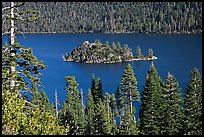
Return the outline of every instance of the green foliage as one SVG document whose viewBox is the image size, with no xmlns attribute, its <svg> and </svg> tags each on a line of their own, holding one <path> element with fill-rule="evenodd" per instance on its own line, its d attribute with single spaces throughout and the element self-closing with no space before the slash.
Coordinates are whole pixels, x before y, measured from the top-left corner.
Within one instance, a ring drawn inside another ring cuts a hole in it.
<svg viewBox="0 0 204 137">
<path fill-rule="evenodd" d="M 102 101 L 103 95 L 102 97 L 103 93 L 102 84 L 100 79 L 98 77 L 96 81 L 95 80 L 94 74 L 92 74 L 92 78 L 91 91 L 93 97 L 93 101 L 96 103 L 100 101 L 98 100 L 101 99 Z"/>
<path fill-rule="evenodd" d="M 94 131 L 93 135 L 102 135 L 103 133 L 103 111 L 102 113 L 103 104 L 100 98 L 99 101 L 99 102 L 95 104 L 95 105 L 94 109 L 95 107 L 94 113 L 95 111 L 94 120 L 94 125 L 93 123 L 94 127 Z"/>
<path fill-rule="evenodd" d="M 99 101 L 100 98 L 102 101 L 103 95 L 103 91 L 102 86 L 103 88 L 101 80 L 98 78 L 96 81 L 95 86 L 96 90 L 95 88 L 96 92 L 96 97 L 95 95 L 96 100 L 95 98 L 96 102 L 100 102 Z"/>
<path fill-rule="evenodd" d="M 153 50 L 150 48 L 149 47 L 148 53 L 148 57 L 152 58 L 153 56 Z"/>
<path fill-rule="evenodd" d="M 23 32 L 37 32 L 76 33 L 93 32 L 112 33 L 119 32 L 117 33 L 125 32 L 148 33 L 186 33 L 190 32 L 192 33 L 202 31 L 202 2 L 136 2 L 79 2 L 41 2 L 37 3 L 33 2 L 29 2 L 24 4 L 26 5 L 18 8 L 21 11 L 25 11 L 31 7 L 33 7 L 33 10 L 39 10 L 41 18 L 39 18 L 35 21 L 29 24 L 25 24 L 17 23 L 18 33 Z M 7 26 L 9 26 L 8 22 L 2 26 L 3 32 L 6 32 Z M 7 4 L 7 1 L 2 3 L 3 6 Z"/>
<path fill-rule="evenodd" d="M 102 110 L 102 118 L 103 122 L 102 125 L 102 134 L 105 135 L 111 135 L 112 125 L 113 127 L 112 118 L 110 104 L 110 95 L 107 91 L 104 96 L 104 100 L 103 102 L 101 112 Z"/>
<path fill-rule="evenodd" d="M 64 107 L 60 112 L 61 124 L 66 128 L 68 132 L 67 134 L 74 135 L 83 135 L 84 133 L 85 122 L 84 121 L 84 109 L 81 103 L 80 95 L 77 87 L 78 85 L 76 81 L 74 76 L 67 76 L 66 78 L 65 76 L 66 84 L 66 88 L 65 88 L 67 92 L 66 102 L 66 106 L 64 103 Z M 67 118 L 69 119 L 66 119 Z"/>
<path fill-rule="evenodd" d="M 46 67 L 43 63 L 43 61 L 39 61 L 32 53 L 32 50 L 29 48 L 25 48 L 18 43 L 13 43 L 15 44 L 11 46 L 9 45 L 4 45 L 2 48 L 2 69 L 4 72 L 9 71 L 10 66 L 14 66 L 16 69 L 16 71 L 12 74 L 7 74 L 6 76 L 2 77 L 2 81 L 4 82 L 8 81 L 8 79 L 12 77 L 14 79 L 16 87 L 14 87 L 14 90 L 17 89 L 21 90 L 23 88 L 24 91 L 27 92 L 31 92 L 30 88 L 29 88 L 33 82 L 39 86 L 41 85 L 40 78 L 39 80 L 38 76 L 42 75 L 39 71 L 39 69 L 45 69 Z M 15 53 L 14 57 L 10 55 L 13 53 Z M 7 86 L 3 87 L 6 88 L 10 88 Z M 24 78 L 27 77 L 26 79 Z"/>
<path fill-rule="evenodd" d="M 115 43 L 113 41 L 112 46 L 113 51 L 114 50 L 117 50 L 117 47 Z"/>
<path fill-rule="evenodd" d="M 2 87 L 2 105 L 3 111 L 2 115 L 3 127 L 3 134 L 26 135 L 30 134 L 30 135 L 53 134 L 64 134 L 65 129 L 58 125 L 56 118 L 51 111 L 49 101 L 45 93 L 42 91 L 38 94 L 38 87 L 41 83 L 38 77 L 42 73 L 39 73 L 39 69 L 44 69 L 45 67 L 42 61 L 37 60 L 37 58 L 32 55 L 32 50 L 29 48 L 25 48 L 17 43 L 11 46 L 5 45 L 2 49 L 2 80 L 3 80 Z M 27 101 L 26 98 L 22 98 L 22 91 L 32 92 L 32 102 Z M 9 80 L 12 76 L 15 81 L 15 86 L 11 92 L 9 85 Z M 16 66 L 16 71 L 11 75 L 9 73 L 9 69 L 13 64 L 15 68 Z M 15 56 L 10 56 L 10 54 L 15 51 Z M 31 89 L 29 88 L 31 85 Z M 27 77 L 27 79 L 24 78 Z"/>
<path fill-rule="evenodd" d="M 105 45 L 110 47 L 110 46 L 108 41 L 106 41 Z"/>
<path fill-rule="evenodd" d="M 65 61 L 86 62 L 84 63 L 112 63 L 121 62 L 127 60 L 132 59 L 132 55 L 131 48 L 129 48 L 127 44 L 122 49 L 121 47 L 119 41 L 117 45 L 113 42 L 113 44 L 111 48 L 107 43 L 105 44 L 98 44 L 101 42 L 97 42 L 100 40 L 96 40 L 95 43 L 84 43 L 79 46 L 75 48 L 71 51 L 70 56 L 67 52 L 66 55 L 62 58 L 65 58 Z M 118 45 L 118 47 L 116 46 Z"/>
<path fill-rule="evenodd" d="M 86 106 L 85 115 L 85 119 L 86 123 L 85 128 L 85 134 L 88 135 L 93 135 L 94 131 L 94 114 L 95 116 L 94 109 L 94 104 L 93 97 L 91 93 L 90 89 L 88 89 L 87 99 L 86 103 L 87 102 Z"/>
<path fill-rule="evenodd" d="M 137 58 L 141 58 L 142 56 L 141 50 L 139 46 L 138 47 L 136 51 L 136 56 Z"/>
<path fill-rule="evenodd" d="M 119 134 L 124 134 L 131 135 L 138 134 L 138 133 L 135 122 L 136 122 L 134 116 L 134 111 L 133 113 L 134 108 L 132 104 L 133 102 L 141 100 L 140 99 L 139 93 L 137 90 L 137 81 L 134 75 L 134 72 L 130 64 L 129 63 L 126 67 L 122 76 L 121 83 L 121 90 L 122 94 L 120 92 L 118 95 L 119 98 L 122 95 L 122 96 L 124 100 L 124 103 L 123 103 L 120 115 L 120 125 Z"/>
<path fill-rule="evenodd" d="M 183 134 L 182 128 L 183 124 L 183 110 L 181 106 L 181 105 L 183 102 L 181 96 L 180 89 L 178 83 L 175 79 L 175 77 L 171 74 L 169 72 L 165 81 L 162 86 L 162 102 L 161 102 L 163 106 L 160 108 L 162 108 L 161 119 L 161 131 L 160 131 L 162 135 L 178 135 Z"/>
<path fill-rule="evenodd" d="M 153 61 L 148 71 L 146 78 L 144 89 L 141 95 L 142 96 L 140 110 L 139 118 L 140 118 L 139 128 L 140 130 L 140 134 L 149 135 L 160 135 L 160 129 L 161 125 L 160 124 L 161 120 L 162 120 L 160 116 L 162 115 L 162 105 L 161 101 L 162 93 L 162 88 L 161 86 L 162 82 L 159 76 L 155 67 L 154 66 Z"/>
<path fill-rule="evenodd" d="M 188 135 L 202 135 L 202 81 L 200 77 L 200 74 L 198 69 L 194 68 L 191 72 L 189 83 L 187 87 L 185 92 L 186 92 L 184 100 L 184 106 L 185 122 L 183 126 L 185 127 L 185 134 Z"/>
<path fill-rule="evenodd" d="M 131 65 L 129 63 L 126 67 L 122 76 L 121 83 L 121 91 L 122 91 L 125 102 L 123 103 L 128 103 L 125 101 L 129 101 L 128 100 L 131 95 L 133 99 L 133 103 L 135 101 L 140 101 L 140 98 L 139 93 L 137 89 L 137 81 L 135 75 L 134 77 L 134 72 Z"/>
</svg>

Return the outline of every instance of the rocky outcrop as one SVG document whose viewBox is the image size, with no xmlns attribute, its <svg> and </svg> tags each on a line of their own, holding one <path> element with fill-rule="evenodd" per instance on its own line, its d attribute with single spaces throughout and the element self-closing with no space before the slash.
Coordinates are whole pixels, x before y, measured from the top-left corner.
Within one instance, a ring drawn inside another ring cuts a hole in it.
<svg viewBox="0 0 204 137">
<path fill-rule="evenodd" d="M 133 57 L 132 50 L 132 49 L 127 46 L 129 45 L 124 45 L 124 47 L 123 48 L 119 47 L 113 47 L 107 44 L 103 44 L 99 42 L 91 43 L 90 43 L 87 41 L 84 42 L 84 43 L 74 49 L 70 54 L 68 53 L 67 52 L 65 56 L 61 56 L 63 57 L 63 61 L 69 62 L 70 61 L 78 62 L 91 63 L 117 63 L 125 61 L 144 60 L 153 60 L 158 58 L 154 56 L 150 57 L 146 57 L 140 58 Z"/>
<path fill-rule="evenodd" d="M 107 45 L 100 43 L 90 43 L 86 41 L 85 42 L 73 50 L 70 54 L 68 52 L 64 57 L 63 55 L 63 60 L 66 61 L 84 62 L 87 63 L 115 63 L 124 61 L 132 58 L 132 53 L 130 48 L 126 47 L 119 49 L 113 49 L 108 45 Z"/>
</svg>

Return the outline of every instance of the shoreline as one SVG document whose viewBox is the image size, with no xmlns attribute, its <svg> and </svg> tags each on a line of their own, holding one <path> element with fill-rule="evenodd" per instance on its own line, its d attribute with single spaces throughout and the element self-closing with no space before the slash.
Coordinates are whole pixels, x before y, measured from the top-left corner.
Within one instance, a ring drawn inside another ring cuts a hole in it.
<svg viewBox="0 0 204 137">
<path fill-rule="evenodd" d="M 155 56 L 152 56 L 150 59 L 150 57 L 136 58 L 131 59 L 123 61 L 122 60 L 120 61 L 114 61 L 108 62 L 94 63 L 93 61 L 89 62 L 91 61 L 87 62 L 88 61 L 80 62 L 79 62 L 71 60 L 66 60 L 64 56 L 62 56 L 64 62 L 74 62 L 78 63 L 93 64 L 112 64 L 124 62 L 138 61 L 145 60 L 149 61 L 153 60 L 157 60 L 159 58 Z"/>
<path fill-rule="evenodd" d="M 197 30 L 199 31 L 191 32 L 165 32 L 167 33 L 162 32 L 158 33 L 159 32 L 76 32 L 78 33 L 74 32 L 28 32 L 18 33 L 14 33 L 17 35 L 32 34 L 133 34 L 131 33 L 140 34 L 202 34 L 202 30 Z M 4 33 L 4 35 L 7 35 L 11 33 L 9 33 Z"/>
</svg>

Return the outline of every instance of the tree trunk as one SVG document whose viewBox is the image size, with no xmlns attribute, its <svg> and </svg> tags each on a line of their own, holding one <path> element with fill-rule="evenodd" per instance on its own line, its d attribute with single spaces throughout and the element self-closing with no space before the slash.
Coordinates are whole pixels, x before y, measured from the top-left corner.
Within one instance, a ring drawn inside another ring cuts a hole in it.
<svg viewBox="0 0 204 137">
<path fill-rule="evenodd" d="M 132 96 L 130 94 L 130 112 L 132 115 Z"/>
<path fill-rule="evenodd" d="M 58 102 L 57 91 L 55 89 L 55 107 L 56 117 L 58 117 Z"/>
<path fill-rule="evenodd" d="M 12 2 L 10 3 L 11 11 L 10 10 L 11 18 L 11 22 L 9 23 L 11 23 L 10 38 L 10 42 L 11 50 L 13 50 L 13 46 L 15 41 L 14 26 L 14 2 Z M 12 75 L 10 82 L 10 88 L 12 91 L 15 85 L 15 82 L 12 77 L 15 77 L 13 76 Z M 15 66 L 10 66 L 10 74 L 13 74 L 16 70 Z M 14 55 L 15 57 L 15 53 L 11 53 L 12 58 Z"/>
</svg>

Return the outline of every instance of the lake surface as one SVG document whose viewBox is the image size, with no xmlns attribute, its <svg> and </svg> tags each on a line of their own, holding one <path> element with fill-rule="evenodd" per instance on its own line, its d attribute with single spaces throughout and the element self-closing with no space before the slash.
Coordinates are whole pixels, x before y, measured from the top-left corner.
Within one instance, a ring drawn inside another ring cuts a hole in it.
<svg viewBox="0 0 204 137">
<path fill-rule="evenodd" d="M 17 35 L 17 38 L 21 45 L 25 47 L 30 47 L 33 49 L 33 53 L 39 60 L 43 60 L 48 67 L 45 70 L 41 71 L 43 75 L 41 79 L 45 91 L 51 102 L 54 102 L 54 91 L 57 90 L 60 104 L 66 99 L 65 82 L 65 76 L 75 76 L 79 85 L 78 88 L 83 89 L 84 101 L 86 98 L 88 88 L 91 88 L 91 83 L 92 73 L 94 73 L 96 79 L 98 76 L 102 81 L 104 93 L 107 91 L 110 93 L 115 93 L 116 89 L 119 84 L 124 70 L 127 64 L 131 63 L 135 73 L 135 76 L 138 82 L 138 89 L 140 93 L 142 92 L 144 85 L 147 72 L 152 61 L 140 61 L 128 62 L 113 64 L 89 64 L 70 62 L 62 62 L 62 55 L 68 52 L 70 53 L 73 49 L 85 41 L 94 42 L 97 38 L 103 43 L 105 43 L 107 39 L 111 45 L 113 41 L 116 43 L 119 41 L 121 45 L 126 44 L 132 49 L 134 54 L 139 45 L 144 55 L 148 55 L 148 48 L 152 48 L 158 59 L 153 62 L 162 80 L 165 80 L 168 72 L 172 73 L 176 78 L 179 83 L 180 88 L 184 91 L 188 83 L 190 75 L 190 71 L 195 67 L 198 68 L 202 76 L 202 34 L 154 34 L 29 34 L 27 35 Z M 137 116 L 139 111 L 139 103 L 136 103 Z M 9 38 L 4 35 L 2 43 Z"/>
</svg>

